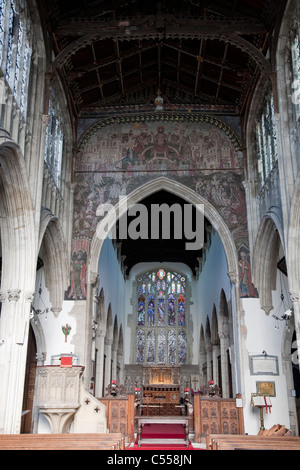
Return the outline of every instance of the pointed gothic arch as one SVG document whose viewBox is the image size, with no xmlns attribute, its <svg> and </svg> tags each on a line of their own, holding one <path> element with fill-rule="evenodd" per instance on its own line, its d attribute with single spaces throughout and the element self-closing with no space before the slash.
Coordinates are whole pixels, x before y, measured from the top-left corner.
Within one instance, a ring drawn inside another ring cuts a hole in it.
<svg viewBox="0 0 300 470">
<path fill-rule="evenodd" d="M 211 340 L 213 345 L 217 344 L 219 343 L 218 326 L 218 318 L 215 304 L 214 303 L 213 307 L 211 325 Z"/>
<path fill-rule="evenodd" d="M 105 307 L 105 302 L 104 289 L 102 288 L 98 297 L 97 309 L 96 314 L 96 320 L 100 329 L 101 330 L 105 330 L 106 328 Z"/>
<path fill-rule="evenodd" d="M 229 274 L 238 277 L 238 263 L 236 247 L 231 232 L 221 216 L 214 206 L 200 195 L 190 188 L 184 185 L 166 177 L 159 177 L 152 181 L 147 183 L 135 190 L 126 197 L 122 198 L 116 205 L 113 210 L 109 211 L 106 217 L 101 220 L 97 226 L 96 231 L 91 243 L 89 259 L 88 274 L 88 282 L 91 283 L 91 280 L 97 276 L 98 266 L 98 262 L 104 241 L 109 231 L 114 229 L 117 219 L 121 218 L 127 211 L 128 207 L 141 201 L 152 194 L 162 189 L 178 196 L 189 203 L 195 206 L 203 205 L 205 216 L 210 222 L 219 235 L 223 245 L 227 260 Z"/>
<path fill-rule="evenodd" d="M 280 244 L 280 239 L 277 227 L 271 217 L 266 216 L 262 222 L 257 235 L 253 253 L 253 262 L 252 275 L 259 292 L 261 307 L 268 315 L 273 308 L 272 301 L 272 290 L 276 290 L 276 277 L 278 257 L 278 252 Z"/>
<path fill-rule="evenodd" d="M 61 310 L 64 297 L 64 293 L 68 286 L 69 278 L 69 272 L 68 257 L 66 245 L 62 230 L 58 220 L 51 212 L 50 209 L 42 208 L 41 213 L 40 228 L 38 245 L 39 249 L 43 247 L 44 256 L 45 278 L 46 285 L 50 294 L 50 300 L 52 304 L 51 309 L 56 316 Z"/>
</svg>

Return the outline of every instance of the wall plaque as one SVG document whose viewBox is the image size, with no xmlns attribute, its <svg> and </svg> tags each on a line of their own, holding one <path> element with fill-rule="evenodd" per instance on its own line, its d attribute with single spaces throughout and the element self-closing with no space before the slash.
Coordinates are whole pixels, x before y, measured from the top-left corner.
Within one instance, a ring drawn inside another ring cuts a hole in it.
<svg viewBox="0 0 300 470">
<path fill-rule="evenodd" d="M 249 357 L 250 363 L 250 375 L 279 375 L 278 356 L 272 356 L 263 354 L 261 355 L 254 355 Z"/>
</svg>

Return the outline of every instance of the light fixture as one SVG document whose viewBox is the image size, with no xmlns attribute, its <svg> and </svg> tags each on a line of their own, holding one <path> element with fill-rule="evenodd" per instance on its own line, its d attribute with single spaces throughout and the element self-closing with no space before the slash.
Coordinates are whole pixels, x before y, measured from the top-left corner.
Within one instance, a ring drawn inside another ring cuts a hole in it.
<svg viewBox="0 0 300 470">
<path fill-rule="evenodd" d="M 279 322 L 285 321 L 285 325 L 289 332 L 290 329 L 289 326 L 289 321 L 291 318 L 293 314 L 293 308 L 289 308 L 291 307 L 285 302 L 284 297 L 282 290 L 281 289 L 281 294 L 280 296 L 281 300 L 275 312 L 272 316 L 275 320 L 275 329 L 279 329 Z"/>
<path fill-rule="evenodd" d="M 45 318 L 45 322 L 47 319 L 47 315 L 49 311 L 49 307 L 47 307 L 44 303 L 41 295 L 42 293 L 42 289 L 41 284 L 38 290 L 38 297 L 34 299 L 34 303 L 33 301 L 31 305 L 31 310 L 33 313 L 34 322 L 37 323 L 37 316 L 39 315 L 46 314 Z"/>
</svg>

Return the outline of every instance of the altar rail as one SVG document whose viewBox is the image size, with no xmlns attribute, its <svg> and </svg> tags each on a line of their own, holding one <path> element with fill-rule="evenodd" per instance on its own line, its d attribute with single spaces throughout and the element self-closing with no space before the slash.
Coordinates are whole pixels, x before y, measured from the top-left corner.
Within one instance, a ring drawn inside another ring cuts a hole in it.
<svg viewBox="0 0 300 470">
<path fill-rule="evenodd" d="M 240 399 L 240 395 L 237 395 L 235 399 L 225 399 L 218 397 L 206 397 L 196 394 L 194 397 L 194 438 L 195 442 L 201 442 L 201 439 L 208 434 L 223 434 L 240 435 L 244 434 L 243 413 L 243 408 L 237 406 L 237 399 Z"/>
</svg>

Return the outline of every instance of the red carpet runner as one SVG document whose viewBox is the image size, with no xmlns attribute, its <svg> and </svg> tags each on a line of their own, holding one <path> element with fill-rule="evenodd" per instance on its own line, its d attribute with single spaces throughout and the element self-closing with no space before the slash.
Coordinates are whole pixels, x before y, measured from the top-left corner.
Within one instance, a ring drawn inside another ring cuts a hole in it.
<svg viewBox="0 0 300 470">
<path fill-rule="evenodd" d="M 136 441 L 133 447 L 127 448 L 129 450 L 180 450 L 184 451 L 195 450 L 190 442 L 188 447 L 183 444 L 170 444 L 170 442 L 164 444 L 164 439 L 170 440 L 171 439 L 185 439 L 184 426 L 180 424 L 162 424 L 145 424 L 143 427 L 141 445 L 139 448 L 137 441 Z M 143 444 L 143 439 L 150 439 L 160 439 L 162 443 L 148 444 Z"/>
</svg>

